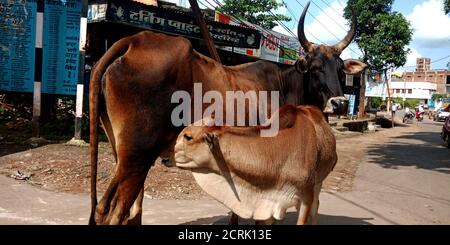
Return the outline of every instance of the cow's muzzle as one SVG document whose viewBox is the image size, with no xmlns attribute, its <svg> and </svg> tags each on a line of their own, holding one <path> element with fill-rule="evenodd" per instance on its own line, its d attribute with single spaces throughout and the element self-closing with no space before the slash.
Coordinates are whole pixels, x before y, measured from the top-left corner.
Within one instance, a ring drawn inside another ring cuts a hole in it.
<svg viewBox="0 0 450 245">
<path fill-rule="evenodd" d="M 329 114 L 339 115 L 343 115 L 347 114 L 349 102 L 347 98 L 343 97 L 332 97 L 334 98 L 330 98 L 327 103 L 323 112 Z"/>
</svg>

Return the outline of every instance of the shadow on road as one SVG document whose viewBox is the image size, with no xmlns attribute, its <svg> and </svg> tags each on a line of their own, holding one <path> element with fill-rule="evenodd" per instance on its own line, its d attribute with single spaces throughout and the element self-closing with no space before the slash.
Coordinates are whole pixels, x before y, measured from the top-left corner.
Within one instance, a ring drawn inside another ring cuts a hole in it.
<svg viewBox="0 0 450 245">
<path fill-rule="evenodd" d="M 448 174 L 450 174 L 450 152 L 444 145 L 440 138 L 439 132 L 434 131 L 423 131 L 419 132 L 409 133 L 393 138 L 393 141 L 383 145 L 379 145 L 369 148 L 368 153 L 371 157 L 369 162 L 380 165 L 384 168 L 395 169 L 401 166 L 414 166 L 420 169 L 426 169 Z"/>
<path fill-rule="evenodd" d="M 1 157 L 12 154 L 28 150 L 34 148 L 28 144 L 24 143 L 19 144 L 19 143 L 4 142 L 0 142 L 0 157 Z"/>
<path fill-rule="evenodd" d="M 337 216 L 320 214 L 318 216 L 318 224 L 321 225 L 372 225 L 367 220 L 373 220 L 373 218 L 357 218 L 341 216 Z M 203 225 L 207 224 L 220 225 L 228 225 L 229 220 L 230 216 L 225 216 L 221 215 L 217 216 L 202 218 L 184 223 L 181 225 Z M 280 224 L 285 225 L 295 225 L 297 220 L 297 212 L 288 212 L 286 215 L 285 220 Z M 255 221 L 239 219 L 239 225 L 253 225 Z"/>
</svg>

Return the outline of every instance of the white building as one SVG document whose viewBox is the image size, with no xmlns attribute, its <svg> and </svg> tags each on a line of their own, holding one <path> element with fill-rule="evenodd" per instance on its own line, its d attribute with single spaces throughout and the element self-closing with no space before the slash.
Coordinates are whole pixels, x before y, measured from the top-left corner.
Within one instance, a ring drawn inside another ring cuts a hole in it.
<svg viewBox="0 0 450 245">
<path fill-rule="evenodd" d="M 413 99 L 417 99 L 423 102 L 430 100 L 433 94 L 436 93 L 437 87 L 437 83 L 427 82 L 415 82 L 395 81 L 391 81 L 390 86 L 392 93 L 392 97 L 396 98 Z"/>
</svg>

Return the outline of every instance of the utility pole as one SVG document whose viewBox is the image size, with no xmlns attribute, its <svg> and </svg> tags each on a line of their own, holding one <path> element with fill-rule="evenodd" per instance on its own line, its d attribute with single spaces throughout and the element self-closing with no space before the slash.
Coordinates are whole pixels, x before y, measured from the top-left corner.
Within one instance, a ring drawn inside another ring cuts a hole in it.
<svg viewBox="0 0 450 245">
<path fill-rule="evenodd" d="M 77 144 L 84 143 L 81 138 L 82 110 L 83 112 L 84 86 L 85 59 L 85 50 L 87 30 L 87 16 L 88 0 L 82 0 L 81 3 L 80 33 L 79 52 L 79 61 L 77 85 L 76 96 L 76 111 L 74 129 L 74 138 L 69 143 Z"/>
<path fill-rule="evenodd" d="M 36 31 L 35 52 L 36 56 L 35 65 L 35 74 L 33 96 L 33 107 L 32 130 L 32 137 L 37 138 L 41 137 L 40 128 L 41 113 L 42 85 L 42 65 L 43 41 L 44 31 L 43 27 L 44 17 L 44 1 L 37 1 Z"/>
<path fill-rule="evenodd" d="M 406 81 L 403 77 L 404 85 L 404 89 L 403 104 L 403 110 L 405 108 L 406 96 Z"/>
<path fill-rule="evenodd" d="M 389 84 L 391 80 L 391 78 L 388 79 L 387 72 L 387 68 L 385 71 L 384 69 L 385 80 L 387 87 L 388 98 L 387 101 L 387 112 L 391 111 L 391 115 L 392 127 L 393 129 L 395 126 L 394 120 L 395 115 L 393 111 L 392 111 L 390 107 L 391 107 L 392 98 L 391 95 L 390 88 Z M 391 73 L 388 75 L 391 76 Z"/>
</svg>

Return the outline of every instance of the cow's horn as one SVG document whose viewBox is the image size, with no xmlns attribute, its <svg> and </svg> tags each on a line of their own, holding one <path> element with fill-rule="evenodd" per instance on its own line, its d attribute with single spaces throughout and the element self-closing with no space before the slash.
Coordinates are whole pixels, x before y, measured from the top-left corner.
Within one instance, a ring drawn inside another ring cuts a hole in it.
<svg viewBox="0 0 450 245">
<path fill-rule="evenodd" d="M 356 33 L 356 26 L 357 22 L 355 13 L 353 8 L 351 8 L 352 16 L 351 30 L 349 31 L 344 39 L 338 43 L 334 45 L 335 50 L 339 53 L 341 53 L 352 41 Z"/>
<path fill-rule="evenodd" d="M 305 35 L 304 28 L 304 23 L 306 14 L 310 4 L 310 2 L 308 2 L 304 9 L 299 21 L 298 28 L 298 38 L 301 45 L 304 49 L 307 53 L 308 52 L 311 46 L 311 44 L 307 39 Z"/>
</svg>

